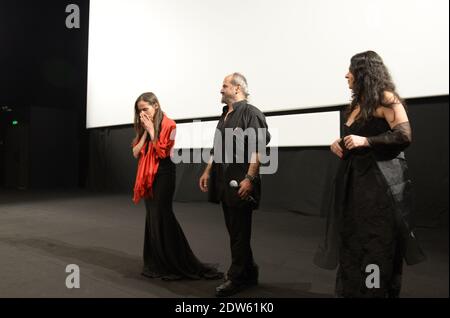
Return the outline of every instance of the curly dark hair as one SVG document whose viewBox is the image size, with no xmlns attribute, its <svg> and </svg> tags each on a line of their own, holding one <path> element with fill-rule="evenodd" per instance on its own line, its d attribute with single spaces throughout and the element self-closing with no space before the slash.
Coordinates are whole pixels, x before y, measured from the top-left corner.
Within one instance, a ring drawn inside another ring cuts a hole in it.
<svg viewBox="0 0 450 318">
<path fill-rule="evenodd" d="M 358 121 L 366 121 L 372 118 L 377 108 L 381 106 L 388 107 L 398 103 L 402 103 L 406 107 L 405 103 L 396 91 L 396 87 L 392 80 L 391 76 L 381 57 L 375 51 L 366 51 L 355 55 L 351 58 L 350 71 L 354 78 L 352 90 L 352 100 L 346 112 L 346 118 L 350 115 L 357 105 L 361 109 L 355 120 Z M 385 92 L 389 92 L 393 94 L 394 98 L 390 100 L 385 100 Z"/>
</svg>

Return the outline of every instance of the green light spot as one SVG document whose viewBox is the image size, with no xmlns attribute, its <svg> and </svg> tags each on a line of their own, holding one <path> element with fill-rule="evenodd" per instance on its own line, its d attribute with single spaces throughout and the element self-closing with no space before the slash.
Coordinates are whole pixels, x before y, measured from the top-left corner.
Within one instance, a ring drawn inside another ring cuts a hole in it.
<svg viewBox="0 0 450 318">
<path fill-rule="evenodd" d="M 13 120 L 12 123 L 12 125 L 18 125 L 18 121 L 17 120 Z"/>
</svg>

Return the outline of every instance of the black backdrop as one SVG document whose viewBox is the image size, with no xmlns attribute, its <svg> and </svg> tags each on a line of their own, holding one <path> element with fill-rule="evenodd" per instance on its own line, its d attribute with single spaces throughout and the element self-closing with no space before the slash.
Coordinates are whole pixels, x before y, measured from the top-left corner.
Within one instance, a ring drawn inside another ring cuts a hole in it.
<svg viewBox="0 0 450 318">
<path fill-rule="evenodd" d="M 0 1 L 0 187 L 45 188 L 85 188 L 95 191 L 112 191 L 131 194 L 136 164 L 130 153 L 130 144 L 133 134 L 131 126 L 124 126 L 85 130 L 89 0 L 46 0 L 40 1 L 24 0 Z M 415 191 L 414 202 L 418 224 L 425 226 L 448 225 L 448 96 L 408 100 L 410 118 L 413 126 L 414 140 L 407 154 Z M 262 207 L 275 206 L 310 215 L 323 215 L 322 201 L 328 191 L 338 163 L 326 147 L 313 148 L 279 148 L 279 169 L 276 175 L 264 176 Z M 199 164 L 180 164 L 177 168 L 177 182 L 176 201 L 206 200 L 205 195 L 198 190 L 197 181 L 203 167 Z M 76 3 L 81 9 L 81 29 L 66 29 L 66 5 Z M 12 119 L 19 119 L 20 130 L 11 132 Z M 2 106 L 8 106 L 12 112 L 2 111 Z"/>
<path fill-rule="evenodd" d="M 0 166 L 0 186 L 17 186 L 25 184 L 26 188 L 77 187 L 85 185 L 87 169 L 88 132 L 85 128 L 86 106 L 88 32 L 89 0 L 44 0 L 40 1 L 26 0 L 0 1 Z M 67 29 L 65 22 L 67 15 L 66 6 L 73 3 L 80 7 L 80 29 Z M 24 136 L 21 140 L 24 145 L 13 139 L 18 135 L 17 130 L 21 130 Z M 27 162 L 12 165 L 10 160 L 17 161 L 17 158 L 27 158 Z M 18 120 L 19 125 L 15 127 L 11 126 L 11 120 Z M 10 111 L 2 110 L 6 106 Z"/>
</svg>

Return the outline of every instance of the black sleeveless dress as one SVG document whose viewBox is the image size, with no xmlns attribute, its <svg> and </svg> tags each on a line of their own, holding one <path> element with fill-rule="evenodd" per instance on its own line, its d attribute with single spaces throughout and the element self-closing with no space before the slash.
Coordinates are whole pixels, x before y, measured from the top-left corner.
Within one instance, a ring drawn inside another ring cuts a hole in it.
<svg viewBox="0 0 450 318">
<path fill-rule="evenodd" d="M 145 229 L 144 248 L 144 264 L 143 275 L 152 278 L 160 278 L 164 280 L 195 279 L 221 279 L 224 275 L 217 270 L 217 265 L 205 264 L 199 261 L 192 251 L 183 231 L 174 214 L 172 202 L 175 188 L 176 174 L 176 168 L 170 157 L 160 160 L 158 170 L 153 185 L 153 198 L 145 200 L 146 209 L 147 211 Z"/>
<path fill-rule="evenodd" d="M 347 183 L 340 185 L 346 188 L 343 199 L 344 207 L 342 211 L 342 225 L 339 233 L 341 244 L 339 250 L 339 266 L 336 281 L 336 296 L 341 297 L 382 297 L 399 294 L 401 285 L 402 263 L 402 256 L 399 249 L 399 242 L 395 225 L 395 217 L 391 208 L 390 199 L 386 192 L 386 187 L 382 186 L 376 161 L 371 158 L 371 151 L 367 148 L 360 148 L 346 154 L 345 165 L 345 175 L 343 179 Z M 384 119 L 373 118 L 369 123 L 361 125 L 358 121 L 349 126 L 344 125 L 344 137 L 351 134 L 368 137 L 380 134 L 390 129 L 388 125 Z M 367 288 L 366 283 L 367 276 L 366 267 L 371 264 L 378 264 L 380 275 L 380 288 Z"/>
<path fill-rule="evenodd" d="M 320 246 L 314 262 L 319 266 L 328 269 L 333 269 L 338 265 L 335 293 L 337 297 L 398 297 L 400 293 L 403 259 L 406 258 L 408 264 L 418 263 L 425 258 L 417 244 L 410 242 L 415 240 L 415 236 L 409 224 L 411 184 L 407 171 L 407 165 L 403 152 L 396 153 L 375 151 L 369 147 L 362 147 L 346 151 L 343 140 L 340 145 L 344 150 L 344 156 L 335 179 L 334 190 L 328 203 L 330 211 L 327 224 L 327 237 L 324 244 Z M 369 121 L 356 121 L 349 127 L 344 124 L 342 140 L 346 135 L 355 135 L 367 137 L 379 135 L 391 129 L 384 119 L 372 117 Z M 370 265 L 376 265 L 379 269 L 379 285 L 375 288 L 366 282 L 373 271 Z"/>
</svg>

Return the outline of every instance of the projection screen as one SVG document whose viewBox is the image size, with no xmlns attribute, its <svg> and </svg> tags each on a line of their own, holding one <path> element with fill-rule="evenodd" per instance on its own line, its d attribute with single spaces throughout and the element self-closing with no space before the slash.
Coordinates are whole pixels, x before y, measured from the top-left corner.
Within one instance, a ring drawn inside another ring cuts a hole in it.
<svg viewBox="0 0 450 318">
<path fill-rule="evenodd" d="M 401 95 L 406 98 L 448 94 L 448 0 L 343 0 L 339 1 L 327 0 L 229 0 L 225 2 L 213 0 L 91 0 L 89 22 L 88 84 L 87 105 L 87 128 L 132 124 L 134 100 L 143 92 L 152 91 L 157 95 L 165 112 L 173 119 L 195 119 L 221 115 L 220 90 L 224 76 L 237 71 L 247 76 L 250 92 L 250 102 L 265 112 L 312 108 L 348 104 L 351 95 L 344 77 L 348 69 L 350 57 L 356 53 L 370 49 L 379 52 L 389 68 Z M 336 129 L 326 139 L 339 132 L 339 124 L 335 123 Z M 283 120 L 277 119 L 277 124 L 283 125 Z"/>
</svg>

